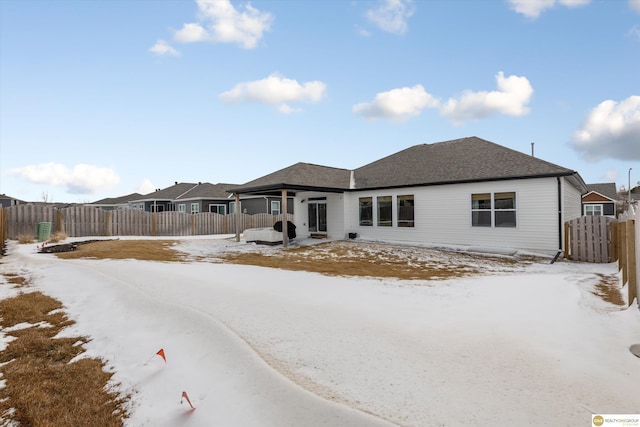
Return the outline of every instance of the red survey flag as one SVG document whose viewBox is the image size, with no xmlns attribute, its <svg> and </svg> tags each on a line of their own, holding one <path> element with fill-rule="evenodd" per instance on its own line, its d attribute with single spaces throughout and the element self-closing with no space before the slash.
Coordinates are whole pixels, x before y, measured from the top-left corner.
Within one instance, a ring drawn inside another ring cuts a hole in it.
<svg viewBox="0 0 640 427">
<path fill-rule="evenodd" d="M 186 400 L 193 411 L 194 410 L 196 409 L 192 404 L 186 392 L 187 391 L 183 391 L 182 393 L 181 404 L 183 401 L 183 399 L 187 399 Z"/>
<path fill-rule="evenodd" d="M 166 357 L 163 349 L 162 348 L 158 351 L 145 362 L 144 365 L 146 365 L 157 355 L 161 357 L 164 361 L 166 364 Z"/>
</svg>

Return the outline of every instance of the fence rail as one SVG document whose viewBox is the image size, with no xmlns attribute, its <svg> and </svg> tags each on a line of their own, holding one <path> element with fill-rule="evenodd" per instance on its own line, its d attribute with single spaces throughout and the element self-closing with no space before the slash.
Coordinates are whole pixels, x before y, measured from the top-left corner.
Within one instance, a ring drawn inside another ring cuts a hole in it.
<svg viewBox="0 0 640 427">
<path fill-rule="evenodd" d="M 61 232 L 70 237 L 97 236 L 183 236 L 225 234 L 234 234 L 238 228 L 241 233 L 247 228 L 272 227 L 277 221 L 284 220 L 283 215 L 259 214 L 249 215 L 241 213 L 238 225 L 235 214 L 223 215 L 207 212 L 193 215 L 181 212 L 165 212 L 155 213 L 133 210 L 115 210 L 109 211 L 98 208 L 85 206 L 76 206 L 60 209 L 46 206 L 25 204 L 0 209 L 0 220 L 4 226 L 0 227 L 4 232 L 0 236 L 3 242 L 7 239 L 17 239 L 22 236 L 35 237 L 39 223 L 46 222 L 51 223 L 51 233 Z M 287 214 L 287 221 L 293 221 L 293 215 Z"/>
</svg>

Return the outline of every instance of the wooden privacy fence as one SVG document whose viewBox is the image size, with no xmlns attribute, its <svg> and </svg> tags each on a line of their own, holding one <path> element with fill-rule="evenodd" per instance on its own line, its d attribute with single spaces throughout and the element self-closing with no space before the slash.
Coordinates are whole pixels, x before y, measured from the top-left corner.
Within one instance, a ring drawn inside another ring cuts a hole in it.
<svg viewBox="0 0 640 427">
<path fill-rule="evenodd" d="M 61 232 L 71 237 L 94 236 L 186 236 L 236 233 L 236 214 L 223 215 L 207 212 L 193 215 L 181 212 L 167 212 L 153 213 L 135 210 L 114 210 L 110 211 L 88 206 L 75 206 L 59 209 L 47 206 L 26 204 L 1 209 L 6 229 L 5 239 L 17 239 L 21 236 L 35 236 L 39 222 L 51 222 L 51 233 Z M 283 215 L 257 214 L 251 215 L 241 214 L 238 226 L 241 233 L 247 228 L 272 227 L 276 221 L 283 220 Z M 287 220 L 293 221 L 293 215 L 287 214 Z"/>
<path fill-rule="evenodd" d="M 619 217 L 619 221 L 614 224 L 612 234 L 616 235 L 616 248 L 619 271 L 622 271 L 622 282 L 623 286 L 627 283 L 629 306 L 633 303 L 634 298 L 637 298 L 640 293 L 640 248 L 637 247 L 640 242 L 640 209 L 637 207 L 630 206 L 629 210 Z M 640 307 L 640 298 L 637 305 Z"/>
<path fill-rule="evenodd" d="M 638 246 L 640 239 L 640 210 L 632 207 L 617 219 L 600 216 L 585 216 L 571 220 L 565 224 L 565 258 L 577 261 L 603 263 L 618 262 L 619 271 L 622 271 L 622 285 L 627 285 L 629 306 L 639 294 L 640 260 L 640 250 Z"/>
<path fill-rule="evenodd" d="M 4 252 L 4 248 L 5 242 L 7 239 L 7 230 L 5 218 L 5 213 L 4 208 L 0 208 L 0 255 L 5 253 Z"/>
<path fill-rule="evenodd" d="M 584 216 L 582 217 L 573 219 L 565 224 L 565 258 L 572 259 L 578 261 L 601 263 L 613 262 L 616 258 L 612 256 L 612 236 L 610 232 L 610 225 L 616 221 L 614 218 L 602 216 Z"/>
</svg>

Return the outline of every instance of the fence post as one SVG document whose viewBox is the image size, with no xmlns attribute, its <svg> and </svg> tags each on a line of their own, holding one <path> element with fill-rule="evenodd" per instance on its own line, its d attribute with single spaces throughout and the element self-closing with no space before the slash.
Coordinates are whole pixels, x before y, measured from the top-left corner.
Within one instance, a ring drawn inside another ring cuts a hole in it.
<svg viewBox="0 0 640 427">
<path fill-rule="evenodd" d="M 106 211 L 105 214 L 105 232 L 106 236 L 111 236 L 111 211 Z"/>
<path fill-rule="evenodd" d="M 619 264 L 619 271 L 622 270 L 623 275 L 622 282 L 623 286 L 627 280 L 627 244 L 626 239 L 627 235 L 626 230 L 626 222 L 621 222 L 618 224 L 619 238 L 619 247 L 618 258 Z"/>
<path fill-rule="evenodd" d="M 570 227 L 569 222 L 565 222 L 564 227 L 564 258 L 567 259 L 571 259 L 570 256 L 570 251 L 569 247 L 570 243 L 570 237 L 569 239 L 570 233 Z"/>
<path fill-rule="evenodd" d="M 63 216 L 61 210 L 58 210 L 56 216 L 56 231 L 60 233 L 66 233 L 66 230 L 64 230 L 64 225 Z"/>
<path fill-rule="evenodd" d="M 635 237 L 634 220 L 631 219 L 626 222 L 626 236 L 627 248 L 626 255 L 627 255 L 628 299 L 629 307 L 637 296 L 636 258 L 635 251 Z"/>
<path fill-rule="evenodd" d="M 617 222 L 611 222 L 609 225 L 609 233 L 610 237 L 609 248 L 609 262 L 617 261 L 618 257 L 617 250 Z"/>
</svg>

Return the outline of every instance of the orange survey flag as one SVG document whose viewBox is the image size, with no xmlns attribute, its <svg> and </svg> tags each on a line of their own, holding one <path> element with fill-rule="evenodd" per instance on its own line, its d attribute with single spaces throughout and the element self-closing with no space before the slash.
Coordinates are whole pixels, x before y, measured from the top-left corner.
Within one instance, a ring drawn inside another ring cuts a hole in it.
<svg viewBox="0 0 640 427">
<path fill-rule="evenodd" d="M 165 362 L 166 364 L 166 359 L 165 354 L 163 349 L 161 348 L 156 354 L 160 356 Z"/>
</svg>

